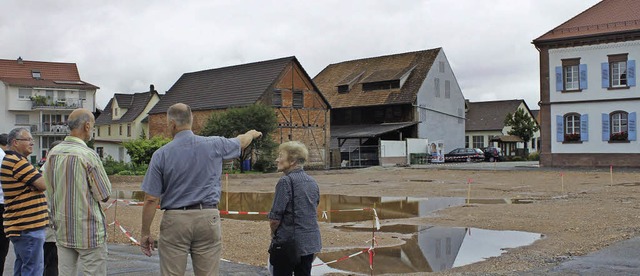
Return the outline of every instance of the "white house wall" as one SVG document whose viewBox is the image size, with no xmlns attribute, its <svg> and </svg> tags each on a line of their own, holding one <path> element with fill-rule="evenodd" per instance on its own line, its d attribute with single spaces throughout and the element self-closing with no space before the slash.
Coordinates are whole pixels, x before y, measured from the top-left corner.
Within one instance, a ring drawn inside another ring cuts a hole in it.
<svg viewBox="0 0 640 276">
<path fill-rule="evenodd" d="M 9 96 L 8 94 L 6 85 L 2 82 L 0 82 L 0 114 L 1 118 L 3 118 L 0 122 L 0 133 L 8 133 L 8 131 L 12 128 L 13 124 L 8 120 L 9 116 L 8 108 Z"/>
<path fill-rule="evenodd" d="M 430 141 L 436 141 L 440 140 L 445 141 L 445 148 L 451 148 L 464 147 L 465 126 L 464 113 L 464 97 L 449 63 L 442 49 L 434 61 L 434 62 L 418 92 L 417 99 L 417 117 L 421 122 L 418 126 L 418 138 L 428 139 Z M 445 84 L 447 80 L 450 81 L 450 98 L 446 98 L 445 91 Z M 440 92 L 438 97 L 436 96 L 435 83 L 435 78 L 439 79 Z M 440 72 L 440 62 L 444 62 L 444 72 Z"/>
<path fill-rule="evenodd" d="M 610 143 L 602 140 L 602 113 L 608 114 L 617 110 L 640 113 L 640 90 L 637 85 L 624 89 L 609 90 L 601 87 L 601 63 L 609 61 L 607 55 L 628 53 L 628 60 L 636 60 L 636 67 L 640 58 L 640 41 L 632 41 L 628 42 L 614 43 L 549 50 L 550 94 L 550 115 L 551 125 L 550 129 L 551 139 L 551 153 L 640 153 L 639 141 L 629 141 L 629 143 Z M 580 64 L 587 64 L 587 88 L 580 92 L 564 93 L 556 91 L 555 67 L 562 66 L 562 59 L 580 58 Z M 573 112 L 588 116 L 588 141 L 584 141 L 580 144 L 558 142 L 557 126 L 556 117 Z M 577 103 L 560 103 L 564 101 L 590 101 Z M 622 101 L 599 101 L 597 100 L 626 99 Z M 638 77 L 637 71 L 634 77 Z"/>
<path fill-rule="evenodd" d="M 126 149 L 120 143 L 116 143 L 96 141 L 93 146 L 97 149 L 100 147 L 103 148 L 103 159 L 108 157 L 106 156 L 110 156 L 116 161 L 122 161 L 127 163 L 131 161 L 130 157 L 127 153 Z"/>
</svg>

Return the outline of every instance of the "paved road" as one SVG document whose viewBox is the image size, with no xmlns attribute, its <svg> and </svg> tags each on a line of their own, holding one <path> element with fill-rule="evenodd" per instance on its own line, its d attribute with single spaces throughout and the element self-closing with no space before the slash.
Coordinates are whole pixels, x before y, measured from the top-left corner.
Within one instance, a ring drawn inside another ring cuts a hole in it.
<svg viewBox="0 0 640 276">
<path fill-rule="evenodd" d="M 633 238 L 616 243 L 593 253 L 583 256 L 573 257 L 569 258 L 553 268 L 530 271 L 520 275 L 640 275 L 640 235 Z"/>
<path fill-rule="evenodd" d="M 142 254 L 137 246 L 114 244 L 109 244 L 108 275 L 137 276 L 154 276 L 159 275 L 159 259 L 156 251 L 152 257 L 147 257 Z M 267 268 L 223 261 L 221 264 L 220 275 L 227 275 L 240 276 L 251 275 L 268 275 Z M 11 247 L 5 263 L 5 270 L 4 275 L 13 275 L 13 266 L 15 258 Z M 191 264 L 189 260 L 188 267 L 188 271 L 187 275 L 193 275 Z"/>
</svg>

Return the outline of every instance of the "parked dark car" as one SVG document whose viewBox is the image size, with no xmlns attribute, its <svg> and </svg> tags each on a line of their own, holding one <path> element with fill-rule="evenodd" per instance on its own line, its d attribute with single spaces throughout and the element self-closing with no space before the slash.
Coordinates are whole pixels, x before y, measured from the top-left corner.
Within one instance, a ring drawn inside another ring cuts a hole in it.
<svg viewBox="0 0 640 276">
<path fill-rule="evenodd" d="M 505 159 L 503 154 L 500 148 L 492 147 L 488 147 L 484 149 L 484 157 L 485 161 L 493 162 L 500 161 L 504 161 Z"/>
<path fill-rule="evenodd" d="M 469 148 L 456 148 L 445 155 L 445 162 L 462 162 L 481 161 L 485 159 L 483 152 L 479 149 Z"/>
</svg>

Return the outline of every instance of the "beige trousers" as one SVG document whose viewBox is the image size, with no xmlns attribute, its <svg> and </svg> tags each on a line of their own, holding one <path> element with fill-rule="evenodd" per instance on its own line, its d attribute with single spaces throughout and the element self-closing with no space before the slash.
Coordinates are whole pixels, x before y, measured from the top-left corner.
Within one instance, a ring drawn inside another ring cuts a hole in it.
<svg viewBox="0 0 640 276">
<path fill-rule="evenodd" d="M 162 221 L 160 227 L 160 231 L 158 247 L 158 252 L 160 259 L 161 275 L 185 275 L 187 260 L 187 255 L 191 254 L 194 273 L 197 276 L 219 275 L 219 264 L 222 250 L 222 246 L 220 216 L 219 210 L 215 209 L 204 209 L 202 210 L 166 210 L 163 215 Z"/>
<path fill-rule="evenodd" d="M 58 266 L 59 275 L 78 275 L 78 261 L 82 266 L 83 275 L 107 275 L 107 264 L 108 252 L 107 245 L 103 244 L 95 248 L 87 249 L 68 248 L 57 244 Z"/>
</svg>

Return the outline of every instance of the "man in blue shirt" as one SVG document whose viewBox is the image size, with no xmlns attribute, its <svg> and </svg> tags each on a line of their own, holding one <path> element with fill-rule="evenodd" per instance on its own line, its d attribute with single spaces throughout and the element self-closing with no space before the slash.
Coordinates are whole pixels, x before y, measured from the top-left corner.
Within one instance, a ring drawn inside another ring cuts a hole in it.
<svg viewBox="0 0 640 276">
<path fill-rule="evenodd" d="M 206 137 L 195 135 L 191 130 L 193 117 L 189 105 L 179 103 L 171 106 L 167 112 L 168 126 L 173 136 L 173 140 L 156 151 L 153 155 L 141 187 L 146 192 L 142 213 L 141 246 L 143 254 L 150 256 L 153 249 L 153 239 L 150 235 L 150 226 L 154 218 L 157 204 L 161 198 L 161 208 L 164 212 L 161 224 L 158 247 L 160 258 L 161 275 L 185 275 L 187 255 L 191 255 L 195 275 L 218 275 L 222 245 L 220 215 L 217 207 L 221 193 L 220 177 L 221 177 L 223 160 L 233 159 L 239 157 L 242 149 L 246 148 L 253 140 L 261 136 L 261 132 L 251 130 L 234 138 L 214 137 Z"/>
</svg>

